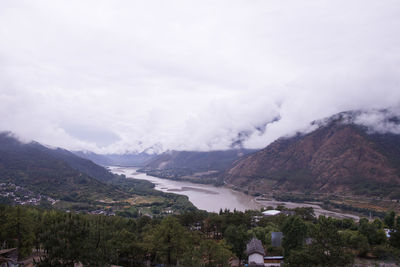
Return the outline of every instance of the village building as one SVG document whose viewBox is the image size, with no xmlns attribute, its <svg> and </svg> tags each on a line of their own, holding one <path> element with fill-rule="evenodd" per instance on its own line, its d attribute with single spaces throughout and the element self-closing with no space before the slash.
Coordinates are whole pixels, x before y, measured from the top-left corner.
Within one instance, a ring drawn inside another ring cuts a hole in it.
<svg viewBox="0 0 400 267">
<path fill-rule="evenodd" d="M 11 248 L 9 249 L 4 249 L 0 250 L 0 267 L 32 267 L 36 266 L 35 262 L 39 262 L 41 258 L 42 258 L 44 254 L 40 251 L 36 251 L 32 252 L 29 256 L 21 260 L 18 260 L 18 249 L 16 248 Z"/>
<path fill-rule="evenodd" d="M 0 250 L 0 267 L 14 267 L 19 266 L 18 263 L 18 253 L 17 248 L 12 248 L 10 249 L 6 249 Z"/>
<path fill-rule="evenodd" d="M 280 267 L 283 263 L 284 257 L 278 255 L 272 256 L 274 255 L 266 255 L 265 251 L 261 242 L 261 241 L 254 237 L 253 237 L 247 245 L 246 252 L 248 256 L 248 267 Z M 281 246 L 282 232 L 274 232 L 275 246 Z"/>
<path fill-rule="evenodd" d="M 267 267 L 280 267 L 283 262 L 283 256 L 265 256 L 264 259 L 264 266 Z"/>
<path fill-rule="evenodd" d="M 248 266 L 251 267 L 264 267 L 264 261 L 265 251 L 261 242 L 261 241 L 254 237 L 253 237 L 249 243 L 248 242 L 246 252 L 248 256 Z"/>
</svg>

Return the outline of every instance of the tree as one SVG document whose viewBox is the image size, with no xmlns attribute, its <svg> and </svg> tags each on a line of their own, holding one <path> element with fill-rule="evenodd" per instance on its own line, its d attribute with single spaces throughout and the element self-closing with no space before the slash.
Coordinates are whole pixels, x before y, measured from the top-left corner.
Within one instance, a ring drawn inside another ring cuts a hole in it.
<svg viewBox="0 0 400 267">
<path fill-rule="evenodd" d="M 246 229 L 243 225 L 237 226 L 233 225 L 229 225 L 225 231 L 224 236 L 225 241 L 226 240 L 227 244 L 231 246 L 232 250 L 239 259 L 240 260 L 244 259 L 245 255 L 246 244 L 250 238 L 249 234 L 247 233 Z"/>
<path fill-rule="evenodd" d="M 230 266 L 229 261 L 229 260 L 232 255 L 224 241 L 222 241 L 219 243 L 213 240 L 203 240 L 200 245 L 200 252 L 204 260 L 202 264 L 207 267 L 214 267 L 218 266 L 223 267 L 227 266 L 226 267 Z"/>
<path fill-rule="evenodd" d="M 285 258 L 286 257 L 290 256 L 290 251 L 294 249 L 298 249 L 302 247 L 307 234 L 307 227 L 306 225 L 300 217 L 296 216 L 290 216 L 292 217 L 288 217 L 284 224 L 282 228 L 283 235 L 282 246 L 284 249 Z"/>
<path fill-rule="evenodd" d="M 366 237 L 357 231 L 351 230 L 345 230 L 340 233 L 345 246 L 354 249 L 358 251 L 357 255 L 361 256 L 364 256 L 368 252 L 370 248 L 367 237 Z"/>
<path fill-rule="evenodd" d="M 144 246 L 139 240 L 137 235 L 125 229 L 113 232 L 113 236 L 110 242 L 112 243 L 113 253 L 115 250 L 117 260 L 120 265 L 128 266 L 132 266 L 136 262 L 143 262 L 145 258 L 145 254 Z"/>
<path fill-rule="evenodd" d="M 262 245 L 270 245 L 271 243 L 271 232 L 278 232 L 279 230 L 278 226 L 275 225 L 271 223 L 269 223 L 269 224 L 263 227 L 258 226 L 248 231 L 248 232 L 250 236 L 254 236 L 258 239 L 264 244 Z"/>
<path fill-rule="evenodd" d="M 2 244 L 2 247 L 7 241 L 7 239 L 9 234 L 7 231 L 6 224 L 7 226 L 7 216 L 9 208 L 4 205 L 0 205 L 0 244 Z"/>
<path fill-rule="evenodd" d="M 391 231 L 389 240 L 390 244 L 391 245 L 396 248 L 399 248 L 400 250 L 400 217 L 399 215 L 396 219 L 396 224 L 393 230 L 395 231 Z"/>
<path fill-rule="evenodd" d="M 189 232 L 190 236 L 189 236 L 186 241 L 187 248 L 182 255 L 182 256 L 179 261 L 182 265 L 183 266 L 188 267 L 192 267 L 203 266 L 204 261 L 202 253 L 200 248 L 200 244 L 202 240 L 198 232 Z"/>
<path fill-rule="evenodd" d="M 162 222 L 153 229 L 151 229 L 147 232 L 147 236 L 145 241 L 149 242 L 149 247 L 151 252 L 155 253 L 156 258 L 169 265 L 176 264 L 179 259 L 182 255 L 186 248 L 186 239 L 188 235 L 187 231 L 184 227 L 180 225 L 178 220 L 173 217 L 166 217 Z"/>
<path fill-rule="evenodd" d="M 393 229 L 395 225 L 395 217 L 396 215 L 394 211 L 391 211 L 387 213 L 384 218 L 384 222 L 386 226 L 390 229 Z"/>
<path fill-rule="evenodd" d="M 8 211 L 6 214 L 6 221 L 4 227 L 5 234 L 6 238 L 10 244 L 18 248 L 18 259 L 22 259 L 22 258 L 31 254 L 34 243 L 35 238 L 33 230 L 33 222 L 31 217 L 27 215 L 27 210 L 20 206 L 15 207 L 17 208 L 8 209 Z M 15 239 L 16 244 L 12 244 Z"/>
<path fill-rule="evenodd" d="M 384 230 L 380 227 L 382 227 L 381 223 L 379 223 L 375 221 L 371 223 L 369 223 L 367 219 L 364 218 L 359 220 L 359 232 L 365 236 L 367 237 L 369 244 L 374 245 L 379 245 L 385 243 L 387 239 Z"/>
<path fill-rule="evenodd" d="M 289 257 L 284 262 L 289 266 L 326 266 L 328 267 L 345 266 L 351 265 L 355 257 L 344 250 L 344 244 L 338 232 L 334 222 L 331 218 L 325 218 L 324 216 L 320 216 L 316 225 L 312 230 L 310 234 L 311 234 L 312 241 L 310 245 L 306 245 L 301 249 L 296 249 L 291 252 Z"/>
<path fill-rule="evenodd" d="M 223 217 L 222 215 L 212 214 L 204 221 L 203 227 L 203 231 L 207 236 L 212 238 L 215 239 L 220 239 L 222 231 Z"/>
<path fill-rule="evenodd" d="M 84 249 L 88 242 L 90 226 L 88 222 L 82 216 L 73 214 L 67 214 L 58 212 L 50 211 L 45 217 L 43 222 L 45 230 L 40 237 L 41 242 L 46 253 L 46 259 L 42 262 L 45 267 L 47 263 L 53 266 L 62 265 L 69 266 L 82 261 L 86 263 L 87 255 L 88 250 Z"/>
<path fill-rule="evenodd" d="M 312 207 L 298 207 L 294 209 L 294 210 L 297 216 L 300 216 L 303 220 L 310 221 L 314 220 L 315 217 L 314 210 Z"/>
</svg>

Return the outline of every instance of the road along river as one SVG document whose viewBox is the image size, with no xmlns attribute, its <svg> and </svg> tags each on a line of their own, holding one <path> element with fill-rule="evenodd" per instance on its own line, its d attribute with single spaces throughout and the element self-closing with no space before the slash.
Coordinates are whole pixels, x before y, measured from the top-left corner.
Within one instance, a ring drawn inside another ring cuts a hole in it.
<svg viewBox="0 0 400 267">
<path fill-rule="evenodd" d="M 191 183 L 192 182 L 170 180 L 156 177 L 136 172 L 137 168 L 131 167 L 122 167 L 112 166 L 108 168 L 114 173 L 119 174 L 123 174 L 128 178 L 132 178 L 146 180 L 155 184 L 155 189 L 165 192 L 179 194 L 188 196 L 189 200 L 199 209 L 205 210 L 211 212 L 217 212 L 221 209 L 226 209 L 243 211 L 249 209 L 259 209 L 262 207 L 283 205 L 288 208 L 303 207 L 313 207 L 316 215 L 322 215 L 340 218 L 352 218 L 358 221 L 359 217 L 354 215 L 334 212 L 322 209 L 320 206 L 314 204 L 287 202 L 283 202 L 272 200 L 258 200 L 253 197 L 226 187 L 216 187 L 212 185 Z"/>
</svg>

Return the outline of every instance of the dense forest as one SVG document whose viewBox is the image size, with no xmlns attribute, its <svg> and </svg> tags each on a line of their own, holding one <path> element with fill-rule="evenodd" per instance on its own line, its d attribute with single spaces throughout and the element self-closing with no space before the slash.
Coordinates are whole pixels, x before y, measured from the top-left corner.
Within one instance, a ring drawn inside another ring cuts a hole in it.
<svg viewBox="0 0 400 267">
<path fill-rule="evenodd" d="M 311 208 L 297 208 L 289 215 L 282 214 L 270 217 L 262 217 L 260 211 L 248 211 L 244 212 L 224 210 L 218 214 L 195 210 L 176 215 L 154 217 L 142 216 L 135 218 L 69 213 L 57 210 L 43 210 L 35 207 L 0 205 L 0 239 L 1 249 L 17 247 L 20 260 L 34 254 L 38 266 L 71 266 L 75 263 L 81 263 L 87 266 L 107 266 L 113 264 L 125 266 L 139 266 L 163 264 L 169 266 L 229 266 L 232 259 L 246 260 L 245 249 L 250 237 L 257 237 L 262 243 L 268 255 L 284 255 L 285 266 L 350 266 L 356 258 L 387 259 L 398 261 L 400 254 L 400 218 L 393 212 L 387 213 L 383 220 L 377 219 L 373 221 L 362 219 L 358 222 L 348 219 L 339 219 L 320 217 L 316 219 Z M 271 232 L 283 231 L 282 247 L 271 246 Z M 385 233 L 385 229 L 390 229 L 390 237 Z"/>
</svg>

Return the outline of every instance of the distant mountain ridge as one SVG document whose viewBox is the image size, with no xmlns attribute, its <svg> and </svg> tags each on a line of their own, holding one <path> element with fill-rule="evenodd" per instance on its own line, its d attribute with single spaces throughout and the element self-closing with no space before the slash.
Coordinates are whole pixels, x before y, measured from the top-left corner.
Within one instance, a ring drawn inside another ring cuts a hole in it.
<svg viewBox="0 0 400 267">
<path fill-rule="evenodd" d="M 195 171 L 199 171 L 216 170 L 220 171 L 224 170 L 232 164 L 236 160 L 250 153 L 257 151 L 258 150 L 244 149 L 230 149 L 232 150 L 209 151 L 205 152 L 195 151 L 168 151 L 161 154 L 155 157 L 146 164 L 145 167 L 147 169 L 189 169 Z"/>
<path fill-rule="evenodd" d="M 82 158 L 85 158 L 94 162 L 97 164 L 104 166 L 121 166 L 140 167 L 145 166 L 147 162 L 148 162 L 152 159 L 158 155 L 154 154 L 149 154 L 145 152 L 137 153 L 113 154 L 97 154 L 93 152 L 81 151 L 74 151 L 73 153 Z"/>
<path fill-rule="evenodd" d="M 223 183 L 221 175 L 233 162 L 250 153 L 253 153 L 258 150 L 244 149 L 230 149 L 232 150 L 210 151 L 205 152 L 193 151 L 167 151 L 151 159 L 140 171 L 146 172 L 147 174 L 164 178 L 182 180 L 188 180 L 197 183 L 212 183 L 216 185 L 222 185 Z"/>
<path fill-rule="evenodd" d="M 250 192 L 264 193 L 274 191 L 347 193 L 354 194 L 389 196 L 395 198 L 400 198 L 400 135 L 392 132 L 374 131 L 370 127 L 356 123 L 357 117 L 363 112 L 343 112 L 322 121 L 313 122 L 318 128 L 307 134 L 301 134 L 288 138 L 280 138 L 263 149 L 236 162 L 224 174 L 225 181 L 238 187 L 246 189 Z M 386 119 L 395 127 L 400 120 L 394 116 L 390 116 Z M 385 113 L 385 110 L 377 113 Z"/>
</svg>

